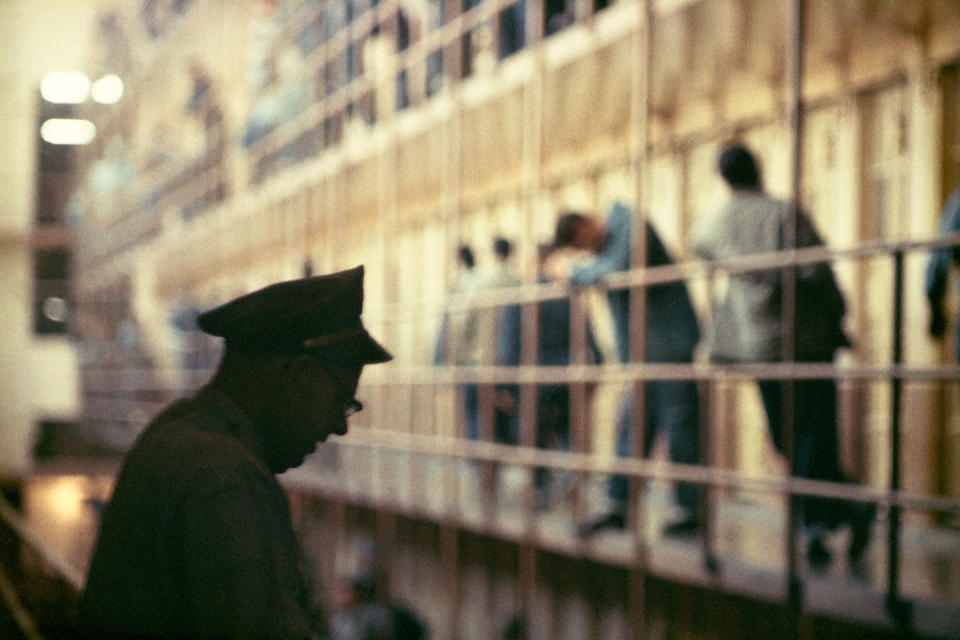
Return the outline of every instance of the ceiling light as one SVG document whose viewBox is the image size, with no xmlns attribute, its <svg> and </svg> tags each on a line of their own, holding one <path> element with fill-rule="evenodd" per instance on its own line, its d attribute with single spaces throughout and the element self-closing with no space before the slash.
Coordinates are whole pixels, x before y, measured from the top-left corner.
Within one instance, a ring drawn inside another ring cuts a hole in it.
<svg viewBox="0 0 960 640">
<path fill-rule="evenodd" d="M 104 104 L 114 104 L 119 101 L 123 95 L 124 89 L 124 84 L 120 77 L 114 74 L 108 74 L 97 80 L 91 87 L 91 96 L 94 101 Z"/>
<path fill-rule="evenodd" d="M 43 140 L 50 144 L 63 145 L 84 145 L 90 143 L 96 135 L 96 126 L 88 120 L 74 119 L 48 119 L 41 126 L 40 133 Z"/>
<path fill-rule="evenodd" d="M 41 95 L 47 102 L 62 104 L 80 104 L 86 100 L 90 91 L 90 80 L 80 72 L 53 72 L 45 75 L 41 82 Z"/>
</svg>

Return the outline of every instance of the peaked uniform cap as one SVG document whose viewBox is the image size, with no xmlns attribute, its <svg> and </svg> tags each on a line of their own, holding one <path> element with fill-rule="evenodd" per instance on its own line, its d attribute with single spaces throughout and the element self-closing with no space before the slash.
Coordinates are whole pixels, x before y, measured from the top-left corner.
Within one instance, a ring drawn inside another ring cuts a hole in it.
<svg viewBox="0 0 960 640">
<path fill-rule="evenodd" d="M 237 298 L 198 316 L 198 326 L 208 334 L 224 337 L 228 346 L 242 349 L 288 353 L 311 351 L 330 354 L 338 359 L 364 363 L 386 362 L 393 356 L 366 332 L 361 320 L 363 297 L 363 265 L 352 269 L 331 274 L 277 283 Z"/>
</svg>

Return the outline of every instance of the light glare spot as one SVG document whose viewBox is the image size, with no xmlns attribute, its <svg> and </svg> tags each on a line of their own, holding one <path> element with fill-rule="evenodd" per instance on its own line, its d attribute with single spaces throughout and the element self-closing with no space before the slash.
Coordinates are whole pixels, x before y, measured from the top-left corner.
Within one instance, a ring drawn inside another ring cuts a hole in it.
<svg viewBox="0 0 960 640">
<path fill-rule="evenodd" d="M 41 82 L 41 96 L 48 102 L 60 104 L 80 104 L 86 100 L 90 91 L 90 81 L 84 74 L 77 72 L 53 72 L 45 75 Z"/>
<path fill-rule="evenodd" d="M 123 96 L 124 88 L 123 82 L 120 77 L 114 74 L 108 74 L 95 81 L 91 88 L 91 96 L 94 101 L 103 104 L 115 104 Z"/>
<path fill-rule="evenodd" d="M 88 120 L 72 119 L 48 119 L 41 126 L 40 133 L 43 140 L 50 144 L 63 145 L 82 145 L 89 144 L 94 138 L 96 134 L 96 126 Z"/>
</svg>

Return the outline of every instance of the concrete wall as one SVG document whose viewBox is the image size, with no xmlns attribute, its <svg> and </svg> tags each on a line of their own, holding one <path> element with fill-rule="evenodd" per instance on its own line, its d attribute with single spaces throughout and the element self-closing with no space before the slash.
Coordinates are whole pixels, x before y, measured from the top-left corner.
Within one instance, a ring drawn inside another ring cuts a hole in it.
<svg viewBox="0 0 960 640">
<path fill-rule="evenodd" d="M 540 56 L 528 50 L 419 106 L 348 134 L 342 145 L 249 188 L 243 179 L 250 155 L 232 143 L 228 165 L 242 169 L 230 178 L 236 195 L 197 217 L 184 217 L 177 206 L 161 213 L 162 226 L 153 240 L 82 274 L 81 291 L 93 294 L 121 276 L 131 278 L 135 313 L 157 353 L 165 344 L 161 316 L 184 294 L 210 305 L 278 279 L 295 277 L 307 255 L 321 273 L 367 262 L 366 320 L 407 366 L 427 365 L 443 297 L 454 277 L 453 246 L 469 240 L 486 263 L 492 235 L 503 232 L 518 240 L 518 270 L 531 275 L 535 242 L 548 239 L 556 212 L 568 206 L 604 211 L 611 199 L 636 200 L 638 173 L 632 154 L 637 125 L 634 109 L 637 7 L 624 2 L 597 15 L 595 21 L 549 38 Z M 830 247 L 933 236 L 943 189 L 938 168 L 944 97 L 934 78 L 960 58 L 960 13 L 952 1 L 843 3 L 821 0 L 807 4 L 803 197 Z M 789 196 L 790 138 L 784 56 L 788 47 L 787 1 L 715 0 L 656 4 L 665 10 L 655 20 L 648 136 L 651 145 L 644 206 L 679 259 L 688 259 L 689 230 L 726 198 L 713 164 L 718 146 L 730 136 L 743 136 L 761 155 L 767 187 L 777 197 Z M 244 93 L 242 62 L 250 13 L 224 0 L 198 1 L 166 42 L 155 43 L 137 82 L 142 99 L 128 115 L 141 143 L 156 122 L 167 120 L 189 141 L 184 64 L 193 55 L 209 63 L 233 136 L 238 134 L 251 98 Z M 904 486 L 912 491 L 957 493 L 955 429 L 938 399 L 946 392 L 920 383 L 907 385 L 904 408 L 912 420 L 903 453 Z M 888 257 L 837 264 L 850 309 L 847 322 L 857 347 L 844 357 L 849 364 L 880 366 L 889 360 L 892 303 Z M 885 487 L 889 476 L 890 398 L 888 382 L 852 381 L 843 397 L 845 454 L 856 476 L 870 485 Z M 777 472 L 754 384 L 748 380 L 720 385 L 713 463 L 751 473 Z M 926 255 L 920 251 L 907 262 L 906 356 L 911 365 L 943 362 L 945 350 L 926 336 L 926 308 L 919 284 Z M 707 319 L 706 286 L 693 283 L 698 307 Z M 304 82 L 315 80 L 318 70 L 304 66 Z M 398 413 L 388 424 L 408 424 L 409 418 Z M 394 304 L 412 317 L 398 318 Z"/>
<path fill-rule="evenodd" d="M 36 102 L 41 78 L 46 72 L 75 69 L 89 47 L 87 42 L 97 2 L 58 2 L 54 0 L 7 0 L 0 4 L 0 38 L 4 53 L 0 65 L 0 144 L 5 159 L 0 168 L 0 278 L 3 282 L 0 292 L 0 470 L 0 478 L 15 478 L 30 469 L 35 424 L 42 419 L 69 420 L 74 418 L 79 405 L 77 353 L 68 338 L 39 338 L 33 334 L 32 301 L 32 232 L 34 212 L 36 117 Z"/>
</svg>

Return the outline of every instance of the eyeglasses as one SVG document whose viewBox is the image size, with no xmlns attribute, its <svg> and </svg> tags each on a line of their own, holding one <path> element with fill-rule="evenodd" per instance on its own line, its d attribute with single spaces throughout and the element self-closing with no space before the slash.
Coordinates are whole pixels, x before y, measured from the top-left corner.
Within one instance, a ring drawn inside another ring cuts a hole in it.
<svg viewBox="0 0 960 640">
<path fill-rule="evenodd" d="M 349 417 L 363 410 L 363 404 L 353 396 L 352 392 L 343 384 L 338 376 L 325 364 L 321 362 L 320 365 L 338 389 L 340 397 L 343 398 L 342 403 L 342 407 L 345 417 Z"/>
<path fill-rule="evenodd" d="M 345 417 L 349 417 L 363 410 L 363 405 L 360 401 L 353 397 L 343 403 L 343 409 Z"/>
</svg>

